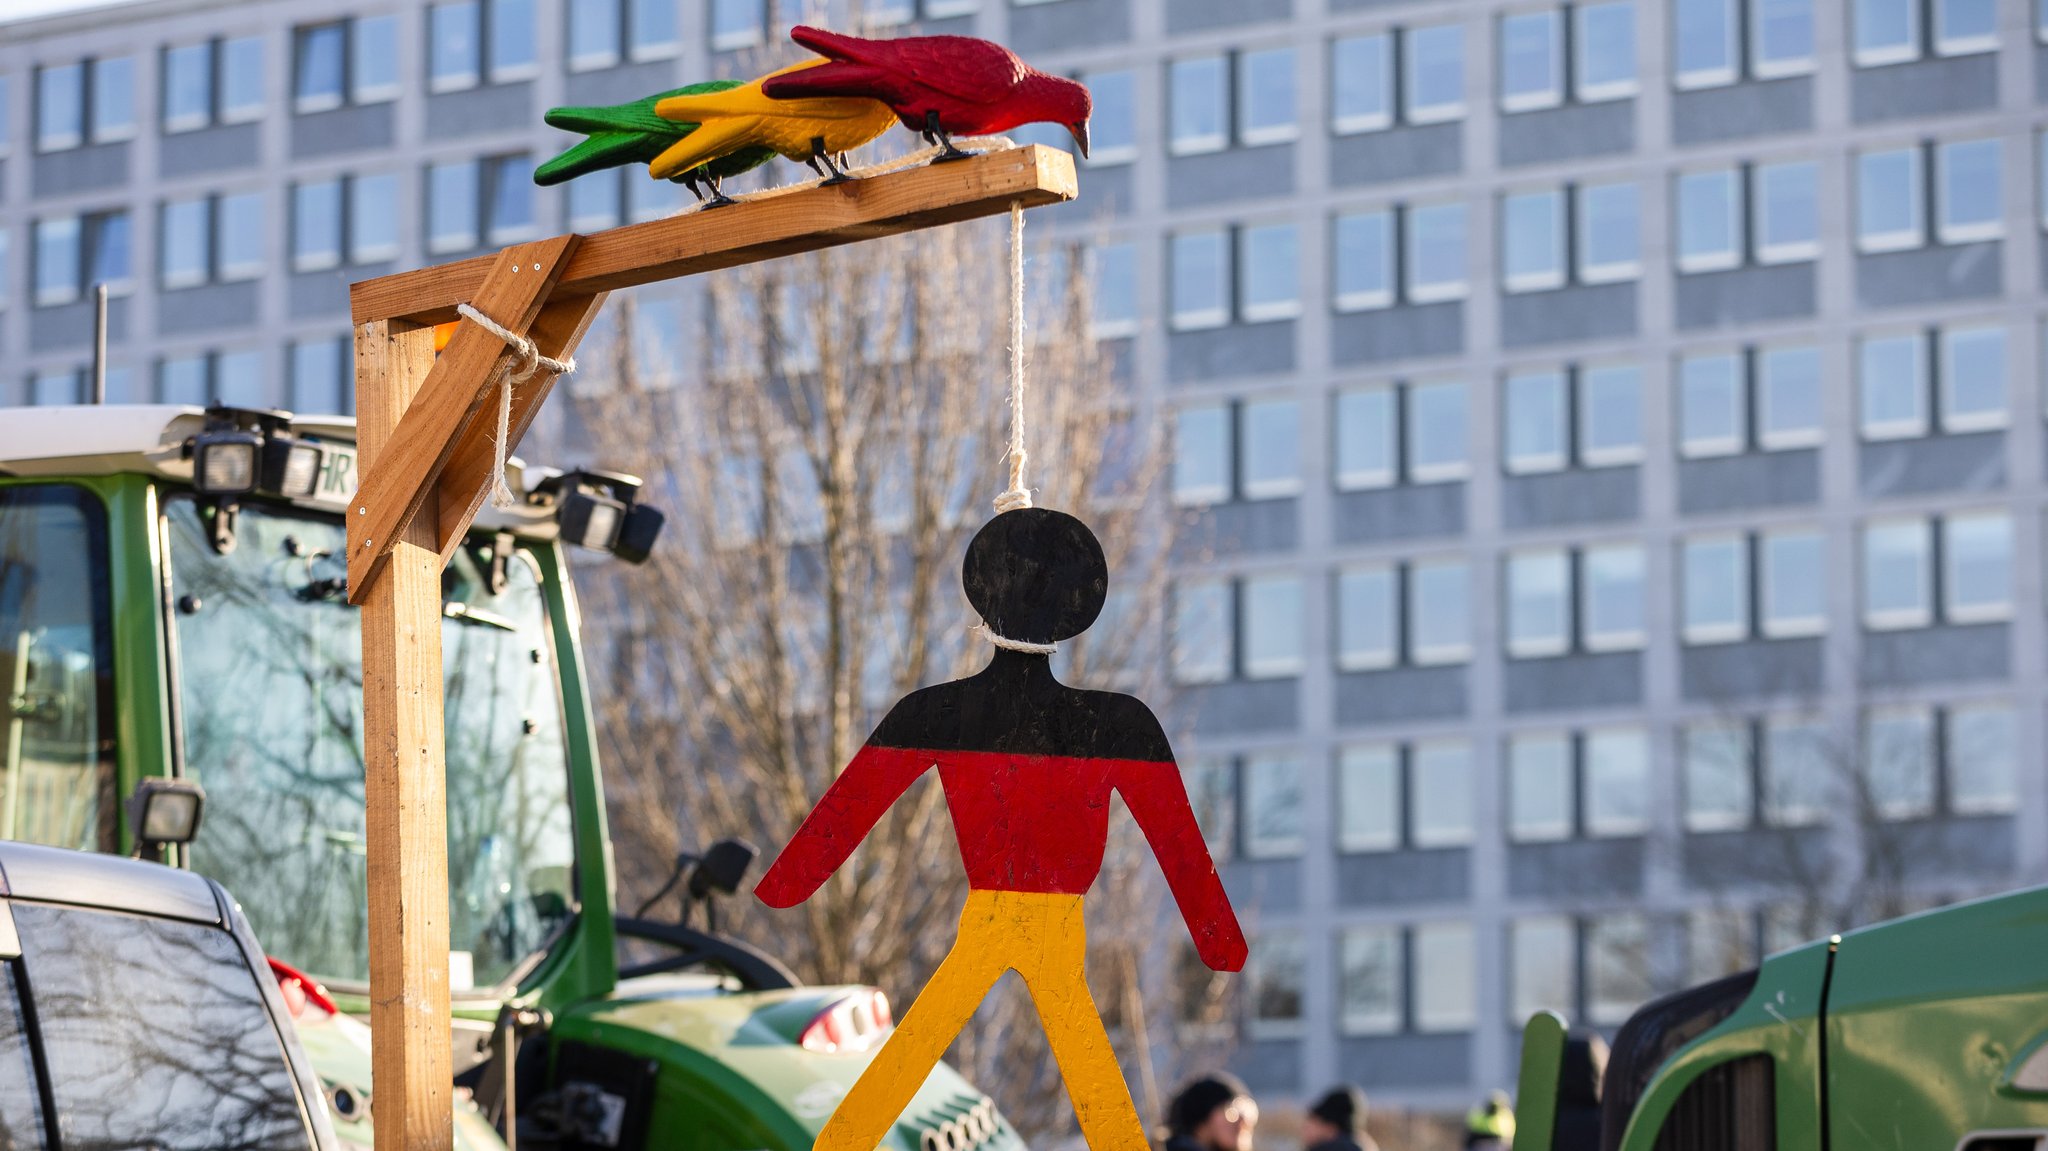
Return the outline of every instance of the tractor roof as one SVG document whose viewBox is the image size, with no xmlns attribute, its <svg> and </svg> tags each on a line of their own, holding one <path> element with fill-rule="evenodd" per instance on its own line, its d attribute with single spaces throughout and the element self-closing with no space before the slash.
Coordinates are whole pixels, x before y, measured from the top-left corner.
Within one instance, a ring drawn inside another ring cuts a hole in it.
<svg viewBox="0 0 2048 1151">
<path fill-rule="evenodd" d="M 189 484 L 193 475 L 188 443 L 208 422 L 204 408 L 160 403 L 156 405 L 62 405 L 9 408 L 0 413 L 0 476 L 43 477 L 75 477 L 138 473 Z M 517 531 L 528 536 L 553 537 L 556 525 L 550 510 L 522 505 L 512 509 L 483 508 L 475 526 Z M 352 452 L 357 437 L 354 417 L 315 414 L 291 418 L 292 434 Z M 527 466 L 516 456 L 508 459 L 508 482 L 515 492 L 526 492 Z M 338 510 L 352 494 L 350 490 L 299 502 Z M 534 481 L 553 473 L 551 469 L 535 469 Z"/>
</svg>

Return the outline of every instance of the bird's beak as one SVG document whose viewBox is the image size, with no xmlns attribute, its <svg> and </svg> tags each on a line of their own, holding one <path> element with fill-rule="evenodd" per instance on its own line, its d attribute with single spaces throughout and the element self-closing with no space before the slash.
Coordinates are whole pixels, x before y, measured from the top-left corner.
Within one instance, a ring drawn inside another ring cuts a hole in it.
<svg viewBox="0 0 2048 1151">
<path fill-rule="evenodd" d="M 1073 137 L 1084 160 L 1089 154 L 1089 138 L 1088 125 L 1086 121 L 1065 125 Z"/>
</svg>

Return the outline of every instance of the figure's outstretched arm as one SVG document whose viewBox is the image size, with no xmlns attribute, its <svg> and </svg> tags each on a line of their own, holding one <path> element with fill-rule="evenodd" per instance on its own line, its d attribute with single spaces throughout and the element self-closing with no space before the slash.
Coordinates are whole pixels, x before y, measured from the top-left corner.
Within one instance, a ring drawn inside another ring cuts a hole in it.
<svg viewBox="0 0 2048 1151">
<path fill-rule="evenodd" d="M 1247 957 L 1248 947 L 1193 812 L 1177 764 L 1170 759 L 1159 761 L 1128 760 L 1121 763 L 1116 786 L 1131 810 L 1159 862 L 1204 964 L 1217 971 L 1241 971 Z"/>
<path fill-rule="evenodd" d="M 864 744 L 803 822 L 754 890 L 758 898 L 772 907 L 790 907 L 808 898 L 847 859 L 887 809 L 936 759 L 931 751 Z"/>
</svg>

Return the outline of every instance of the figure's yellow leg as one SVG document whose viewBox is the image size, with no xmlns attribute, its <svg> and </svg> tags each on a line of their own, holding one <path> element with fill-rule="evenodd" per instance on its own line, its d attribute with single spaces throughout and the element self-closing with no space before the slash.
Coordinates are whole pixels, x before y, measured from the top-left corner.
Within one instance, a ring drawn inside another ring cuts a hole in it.
<svg viewBox="0 0 2048 1151">
<path fill-rule="evenodd" d="M 1005 968 L 1002 949 L 970 934 L 964 915 L 962 934 L 875 1057 L 822 1128 L 814 1144 L 814 1151 L 875 1151 Z"/>
<path fill-rule="evenodd" d="M 1085 938 L 1080 897 L 1071 897 L 1071 907 L 1051 908 L 1040 928 L 1045 942 L 1028 966 L 1021 963 L 1019 969 L 1033 998 L 1089 1151 L 1149 1151 L 1148 1139 L 1085 979 Z"/>
</svg>

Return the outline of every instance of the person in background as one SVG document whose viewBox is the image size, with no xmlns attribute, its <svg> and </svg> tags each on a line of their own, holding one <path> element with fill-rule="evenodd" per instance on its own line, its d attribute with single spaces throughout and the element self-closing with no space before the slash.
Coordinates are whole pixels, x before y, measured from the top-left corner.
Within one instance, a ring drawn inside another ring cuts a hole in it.
<svg viewBox="0 0 2048 1151">
<path fill-rule="evenodd" d="M 1366 1131 L 1368 1104 L 1364 1092 L 1356 1086 L 1342 1085 L 1332 1089 L 1310 1107 L 1302 1125 L 1302 1141 L 1307 1151 L 1378 1151 L 1376 1143 Z"/>
<path fill-rule="evenodd" d="M 1512 1146 L 1515 1130 L 1515 1118 L 1507 1096 L 1503 1091 L 1492 1091 L 1486 1101 L 1470 1110 L 1467 1115 L 1467 1127 L 1464 1146 L 1468 1151 L 1506 1151 Z"/>
<path fill-rule="evenodd" d="M 1197 1078 L 1183 1087 L 1170 1103 L 1166 1119 L 1165 1151 L 1252 1151 L 1254 1129 L 1258 1119 L 1258 1108 L 1244 1084 L 1226 1073 L 1216 1072 Z"/>
</svg>

